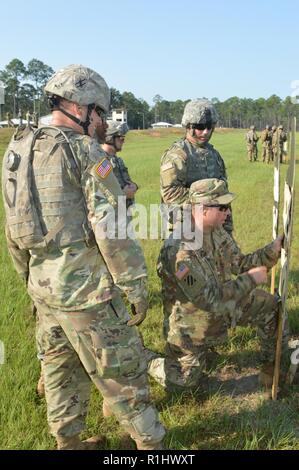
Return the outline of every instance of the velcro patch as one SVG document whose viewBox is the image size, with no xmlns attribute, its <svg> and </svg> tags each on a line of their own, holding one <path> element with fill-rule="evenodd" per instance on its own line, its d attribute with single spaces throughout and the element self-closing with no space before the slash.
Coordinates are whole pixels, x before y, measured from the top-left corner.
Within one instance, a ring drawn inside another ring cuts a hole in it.
<svg viewBox="0 0 299 470">
<path fill-rule="evenodd" d="M 112 170 L 112 166 L 108 158 L 103 158 L 95 167 L 95 171 L 96 175 L 100 177 L 101 179 L 105 179 L 109 174 Z"/>
<path fill-rule="evenodd" d="M 178 269 L 178 270 L 175 274 L 176 277 L 180 280 L 181 280 L 187 275 L 189 271 L 189 267 L 187 265 L 183 264 L 181 264 Z"/>
<path fill-rule="evenodd" d="M 162 172 L 170 169 L 174 167 L 173 163 L 171 162 L 167 162 L 167 163 L 161 166 L 161 170 Z"/>
</svg>

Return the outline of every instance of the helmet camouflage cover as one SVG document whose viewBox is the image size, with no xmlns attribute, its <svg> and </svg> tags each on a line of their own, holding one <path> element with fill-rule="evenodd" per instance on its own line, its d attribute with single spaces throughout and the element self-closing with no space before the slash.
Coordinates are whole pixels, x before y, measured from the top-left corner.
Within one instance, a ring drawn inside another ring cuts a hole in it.
<svg viewBox="0 0 299 470">
<path fill-rule="evenodd" d="M 196 100 L 192 100 L 187 103 L 185 107 L 182 119 L 182 125 L 186 127 L 189 124 L 195 124 L 204 123 L 209 121 L 216 125 L 218 119 L 218 115 L 214 106 L 212 102 L 206 99 L 198 99 Z"/>
<path fill-rule="evenodd" d="M 109 143 L 113 144 L 113 138 L 123 136 L 127 133 L 129 129 L 126 123 L 119 122 L 111 120 L 109 120 L 108 122 L 107 120 L 108 129 L 107 127 L 105 141 L 108 145 Z"/>
<path fill-rule="evenodd" d="M 76 103 L 80 105 L 85 105 L 94 104 L 102 109 L 106 114 L 109 110 L 110 100 L 110 91 L 108 85 L 101 75 L 89 68 L 79 65 L 69 65 L 55 73 L 48 82 L 45 87 L 44 90 L 47 95 L 57 96 Z"/>
<path fill-rule="evenodd" d="M 129 129 L 126 123 L 119 122 L 117 121 L 110 120 L 106 122 L 108 126 L 106 133 L 106 136 L 121 136 L 125 135 L 128 131 Z"/>
</svg>

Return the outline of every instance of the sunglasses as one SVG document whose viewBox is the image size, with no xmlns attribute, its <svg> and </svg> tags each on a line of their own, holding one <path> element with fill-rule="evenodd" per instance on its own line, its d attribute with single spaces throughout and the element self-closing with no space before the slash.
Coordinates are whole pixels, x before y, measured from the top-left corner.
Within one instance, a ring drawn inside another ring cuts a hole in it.
<svg viewBox="0 0 299 470">
<path fill-rule="evenodd" d="M 106 121 L 107 117 L 107 116 L 106 112 L 102 110 L 99 106 L 96 106 L 94 109 L 96 113 L 101 119 L 104 123 Z"/>
<path fill-rule="evenodd" d="M 208 121 L 204 123 L 193 124 L 192 127 L 194 129 L 204 131 L 202 130 L 208 129 L 206 130 L 211 130 L 213 127 L 213 123 L 210 121 Z"/>
<path fill-rule="evenodd" d="M 224 212 L 228 210 L 229 208 L 230 210 L 230 204 L 225 204 L 227 205 L 212 205 L 206 206 L 209 208 L 213 207 L 215 208 L 219 208 L 217 209 L 221 212 Z"/>
</svg>

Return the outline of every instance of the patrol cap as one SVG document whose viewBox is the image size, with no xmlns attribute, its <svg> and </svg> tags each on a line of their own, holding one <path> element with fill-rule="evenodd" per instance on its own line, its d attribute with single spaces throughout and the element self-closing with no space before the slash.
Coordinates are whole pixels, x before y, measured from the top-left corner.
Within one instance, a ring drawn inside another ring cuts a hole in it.
<svg viewBox="0 0 299 470">
<path fill-rule="evenodd" d="M 87 105 L 94 104 L 102 109 L 106 114 L 109 110 L 110 100 L 110 91 L 108 85 L 101 75 L 89 68 L 81 65 L 72 64 L 60 70 L 53 75 L 45 86 L 44 90 L 47 95 L 60 97 L 80 105 Z"/>
<path fill-rule="evenodd" d="M 250 127 L 251 130 L 254 130 L 255 128 L 254 124 L 253 126 L 252 124 Z"/>
<path fill-rule="evenodd" d="M 230 193 L 227 188 L 225 181 L 219 179 L 213 178 L 198 180 L 191 184 L 189 192 L 189 202 L 196 204 L 202 204 L 207 206 L 212 205 L 225 205 L 231 203 L 236 196 L 234 193 Z"/>
<path fill-rule="evenodd" d="M 283 129 L 283 125 L 279 125 L 278 127 L 279 129 Z"/>
</svg>

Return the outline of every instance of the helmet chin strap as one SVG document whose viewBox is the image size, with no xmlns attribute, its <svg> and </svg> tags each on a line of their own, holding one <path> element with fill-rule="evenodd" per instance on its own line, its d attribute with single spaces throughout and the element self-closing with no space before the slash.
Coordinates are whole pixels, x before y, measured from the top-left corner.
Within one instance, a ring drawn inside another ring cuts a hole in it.
<svg viewBox="0 0 299 470">
<path fill-rule="evenodd" d="M 69 113 L 67 111 L 60 107 L 56 108 L 58 110 L 68 117 L 68 118 L 72 120 L 81 127 L 82 127 L 85 135 L 88 135 L 88 129 L 91 122 L 90 119 L 93 108 L 94 110 L 95 105 L 94 104 L 90 104 L 89 103 L 88 108 L 86 119 L 84 122 L 80 120 L 80 119 Z"/>
</svg>

